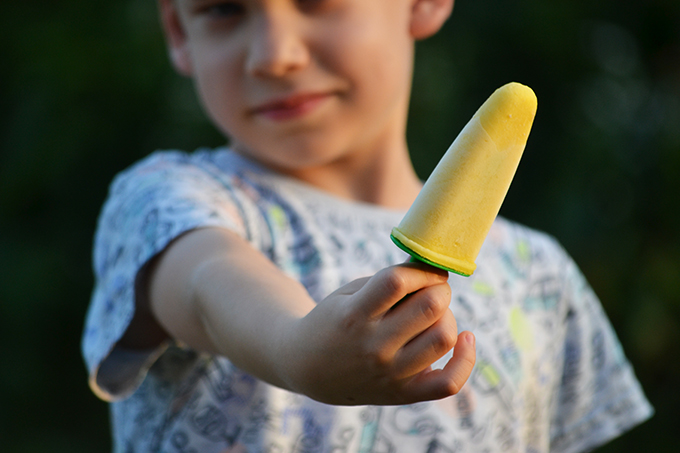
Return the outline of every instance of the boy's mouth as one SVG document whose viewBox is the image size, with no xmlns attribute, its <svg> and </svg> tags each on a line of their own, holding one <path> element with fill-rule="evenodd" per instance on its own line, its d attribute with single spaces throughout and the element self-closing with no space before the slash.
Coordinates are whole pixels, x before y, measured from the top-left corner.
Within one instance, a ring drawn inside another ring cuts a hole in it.
<svg viewBox="0 0 680 453">
<path fill-rule="evenodd" d="M 260 115 L 275 121 L 283 121 L 300 117 L 310 112 L 333 95 L 329 92 L 316 92 L 312 93 L 305 93 L 297 94 L 269 101 L 255 107 L 250 112 L 255 115 Z"/>
</svg>

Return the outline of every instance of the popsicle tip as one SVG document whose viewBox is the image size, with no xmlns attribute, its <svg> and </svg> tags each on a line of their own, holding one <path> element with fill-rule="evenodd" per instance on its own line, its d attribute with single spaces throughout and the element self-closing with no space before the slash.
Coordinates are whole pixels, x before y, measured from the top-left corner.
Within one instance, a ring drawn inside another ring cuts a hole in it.
<svg viewBox="0 0 680 453">
<path fill-rule="evenodd" d="M 495 91 L 494 95 L 509 95 L 515 97 L 529 107 L 533 106 L 534 110 L 537 106 L 537 97 L 534 91 L 528 86 L 518 82 L 513 81 L 502 86 Z"/>
<path fill-rule="evenodd" d="M 517 82 L 510 82 L 495 90 L 492 94 L 482 105 L 475 114 L 473 118 L 477 118 L 489 135 L 498 139 L 496 143 L 501 149 L 513 141 L 523 146 L 536 114 L 537 110 L 537 98 L 532 88 Z"/>
</svg>

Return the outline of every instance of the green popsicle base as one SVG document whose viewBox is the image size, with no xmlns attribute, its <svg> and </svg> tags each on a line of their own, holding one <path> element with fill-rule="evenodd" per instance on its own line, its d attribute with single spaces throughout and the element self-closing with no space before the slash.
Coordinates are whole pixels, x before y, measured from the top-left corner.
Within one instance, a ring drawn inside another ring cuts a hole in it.
<svg viewBox="0 0 680 453">
<path fill-rule="evenodd" d="M 411 255 L 411 262 L 420 261 L 426 263 L 433 266 L 465 277 L 469 277 L 471 275 L 449 267 L 439 264 L 428 259 L 420 255 L 409 248 L 391 234 L 390 237 L 393 242 L 401 249 L 410 255 Z"/>
</svg>

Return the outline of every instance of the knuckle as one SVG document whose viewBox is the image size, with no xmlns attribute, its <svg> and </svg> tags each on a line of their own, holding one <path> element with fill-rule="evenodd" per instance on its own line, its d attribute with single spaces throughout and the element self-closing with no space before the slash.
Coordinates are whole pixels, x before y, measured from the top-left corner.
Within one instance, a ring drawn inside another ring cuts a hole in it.
<svg viewBox="0 0 680 453">
<path fill-rule="evenodd" d="M 352 311 L 344 312 L 340 319 L 339 326 L 342 332 L 353 332 L 358 324 L 360 323 L 360 319 L 358 315 Z"/>
<path fill-rule="evenodd" d="M 419 306 L 421 313 L 425 319 L 429 320 L 433 320 L 437 319 L 439 313 L 438 306 L 436 300 L 430 297 L 424 297 L 420 302 Z"/>
<path fill-rule="evenodd" d="M 433 336 L 432 343 L 432 347 L 434 352 L 439 355 L 443 355 L 450 350 L 455 346 L 457 337 L 456 337 L 455 333 L 445 328 L 440 328 Z"/>
<path fill-rule="evenodd" d="M 352 306 L 346 303 L 345 305 L 337 308 L 339 312 L 339 323 L 340 327 L 343 331 L 348 332 L 352 331 L 359 326 L 361 326 L 363 321 L 365 320 L 365 316 L 358 310 L 356 306 Z"/>
<path fill-rule="evenodd" d="M 399 268 L 391 268 L 383 271 L 381 276 L 383 284 L 387 293 L 392 294 L 401 294 L 406 292 L 407 285 L 407 281 L 406 277 L 402 271 L 401 273 Z"/>
<path fill-rule="evenodd" d="M 423 315 L 428 319 L 432 320 L 440 318 L 443 314 L 444 310 L 448 308 L 450 301 L 450 296 L 448 290 L 439 286 L 434 287 L 429 287 L 421 292 L 422 298 L 420 306 Z M 445 288 L 449 288 L 447 284 Z"/>
<path fill-rule="evenodd" d="M 454 379 L 449 379 L 446 384 L 445 388 L 445 392 L 448 396 L 455 395 L 459 393 L 462 387 L 462 385 L 458 384 L 456 380 Z"/>
<path fill-rule="evenodd" d="M 369 354 L 370 359 L 374 367 L 378 370 L 384 370 L 389 368 L 391 363 L 392 357 L 384 351 L 380 349 L 373 349 Z"/>
</svg>

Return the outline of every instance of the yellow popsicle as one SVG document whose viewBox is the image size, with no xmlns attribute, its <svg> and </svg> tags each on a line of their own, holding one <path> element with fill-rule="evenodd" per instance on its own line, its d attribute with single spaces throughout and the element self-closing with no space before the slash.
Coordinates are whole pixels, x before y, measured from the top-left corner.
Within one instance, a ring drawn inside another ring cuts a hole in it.
<svg viewBox="0 0 680 453">
<path fill-rule="evenodd" d="M 514 82 L 505 85 L 495 91 L 478 110 L 451 145 L 430 176 L 413 204 L 398 226 L 392 229 L 391 239 L 401 248 L 417 259 L 468 277 L 475 271 L 477 256 L 506 195 L 517 168 L 532 126 L 537 107 L 537 98 L 529 87 Z"/>
</svg>

